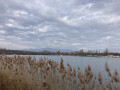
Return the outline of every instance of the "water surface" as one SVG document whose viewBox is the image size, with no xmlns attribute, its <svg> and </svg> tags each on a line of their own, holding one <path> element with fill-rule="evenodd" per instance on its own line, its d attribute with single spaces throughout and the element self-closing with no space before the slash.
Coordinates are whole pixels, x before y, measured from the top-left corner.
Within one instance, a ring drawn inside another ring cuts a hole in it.
<svg viewBox="0 0 120 90">
<path fill-rule="evenodd" d="M 63 58 L 64 62 L 64 64 L 66 67 L 68 62 L 72 67 L 76 67 L 76 69 L 78 65 L 79 66 L 82 72 L 83 70 L 84 72 L 84 68 L 88 66 L 86 65 L 90 65 L 92 69 L 92 71 L 96 73 L 101 72 L 105 72 L 105 63 L 107 62 L 112 73 L 115 69 L 119 72 L 120 72 L 120 58 L 107 58 L 101 57 L 103 58 L 97 57 L 88 57 L 74 56 L 64 56 L 50 55 L 29 55 L 32 57 L 36 57 L 36 58 L 38 61 L 40 57 L 44 57 L 43 58 L 45 57 L 53 60 L 58 62 L 59 63 L 61 58 Z M 22 55 L 25 56 L 30 56 L 28 55 Z"/>
</svg>

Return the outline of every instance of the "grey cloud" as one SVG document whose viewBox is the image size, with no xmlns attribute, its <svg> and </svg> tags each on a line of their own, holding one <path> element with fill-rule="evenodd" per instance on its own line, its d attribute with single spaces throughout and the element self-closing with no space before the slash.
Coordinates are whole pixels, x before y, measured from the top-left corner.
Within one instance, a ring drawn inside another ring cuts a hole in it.
<svg viewBox="0 0 120 90">
<path fill-rule="evenodd" d="M 64 49 L 64 48 L 77 50 L 81 48 L 90 49 L 99 49 L 110 48 L 112 51 L 111 46 L 115 51 L 117 47 L 119 49 L 118 45 L 120 42 L 120 34 L 119 36 L 120 30 L 119 31 L 120 21 L 120 15 L 119 17 L 120 12 L 119 8 L 120 6 L 118 5 L 120 1 L 118 0 L 114 1 L 114 0 L 67 0 L 49 0 L 51 1 L 43 0 L 11 0 L 1 0 L 0 3 L 0 14 L 1 12 L 0 19 L 0 47 L 3 47 L 3 43 L 6 48 L 11 48 L 13 49 L 14 47 L 19 49 L 26 48 L 43 48 L 47 47 L 58 48 Z"/>
</svg>

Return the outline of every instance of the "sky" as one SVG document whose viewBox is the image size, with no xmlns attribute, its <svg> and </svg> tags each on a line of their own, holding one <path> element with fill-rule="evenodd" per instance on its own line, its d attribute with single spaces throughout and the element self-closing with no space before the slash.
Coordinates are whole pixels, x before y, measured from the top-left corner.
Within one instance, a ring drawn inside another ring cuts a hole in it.
<svg viewBox="0 0 120 90">
<path fill-rule="evenodd" d="M 120 0 L 0 0 L 0 48 L 15 49 L 28 49 L 32 48 L 33 49 L 50 48 L 65 49 L 78 50 L 82 49 L 89 50 L 96 50 L 94 49 L 102 50 L 107 48 L 112 51 L 120 51 Z"/>
</svg>

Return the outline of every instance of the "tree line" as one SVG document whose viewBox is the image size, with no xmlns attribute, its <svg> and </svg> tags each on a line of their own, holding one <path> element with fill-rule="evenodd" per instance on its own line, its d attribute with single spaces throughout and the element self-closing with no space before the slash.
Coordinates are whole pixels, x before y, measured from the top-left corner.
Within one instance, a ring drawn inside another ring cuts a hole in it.
<svg viewBox="0 0 120 90">
<path fill-rule="evenodd" d="M 108 56 L 109 55 L 120 56 L 120 53 L 111 52 L 110 53 L 108 49 L 106 49 L 102 52 L 101 52 L 97 50 L 96 51 L 92 50 L 85 51 L 82 49 L 78 51 L 70 52 L 59 52 L 61 51 L 53 52 L 45 50 L 40 52 L 31 51 L 19 50 L 11 50 L 7 49 L 3 48 L 5 49 L 1 48 L 0 50 L 0 54 L 5 54 L 9 55 L 13 54 L 24 55 L 67 55 L 82 56 Z"/>
</svg>

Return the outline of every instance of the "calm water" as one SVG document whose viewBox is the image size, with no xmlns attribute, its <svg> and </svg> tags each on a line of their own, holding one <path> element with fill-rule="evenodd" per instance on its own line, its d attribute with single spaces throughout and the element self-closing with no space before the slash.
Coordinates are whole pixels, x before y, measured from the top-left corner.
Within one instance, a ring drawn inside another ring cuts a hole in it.
<svg viewBox="0 0 120 90">
<path fill-rule="evenodd" d="M 58 61 L 59 64 L 61 57 L 62 57 L 64 61 L 64 64 L 66 67 L 68 62 L 72 67 L 76 67 L 76 69 L 78 65 L 79 66 L 82 72 L 83 70 L 84 72 L 84 68 L 87 67 L 88 63 L 91 67 L 93 69 L 91 70 L 97 73 L 98 72 L 105 72 L 105 63 L 107 62 L 109 67 L 112 73 L 115 69 L 119 72 L 120 72 L 120 58 L 104 58 L 92 57 L 88 57 L 74 56 L 62 56 L 48 55 L 31 55 L 32 57 L 36 57 L 37 60 L 41 57 L 45 58 L 43 57 L 45 56 L 47 58 L 51 59 L 55 61 Z M 29 55 L 25 55 L 23 56 L 27 56 Z"/>
<path fill-rule="evenodd" d="M 120 58 L 105 58 L 91 57 L 87 57 L 73 56 L 62 56 L 48 55 L 31 55 L 32 57 L 36 57 L 37 60 L 41 57 L 45 58 L 43 57 L 45 56 L 47 58 L 51 59 L 55 61 L 58 61 L 59 64 L 61 57 L 62 57 L 64 61 L 64 64 L 66 67 L 68 62 L 72 67 L 76 67 L 77 69 L 78 65 L 83 73 L 86 66 L 87 67 L 89 63 L 90 67 L 91 65 L 92 71 L 94 74 L 98 74 L 98 72 L 101 72 L 102 76 L 106 82 L 109 78 L 108 77 L 107 71 L 106 73 L 105 68 L 105 63 L 107 62 L 110 69 L 112 73 L 113 73 L 115 69 L 118 71 L 120 77 Z M 27 56 L 26 54 L 25 56 Z"/>
</svg>

